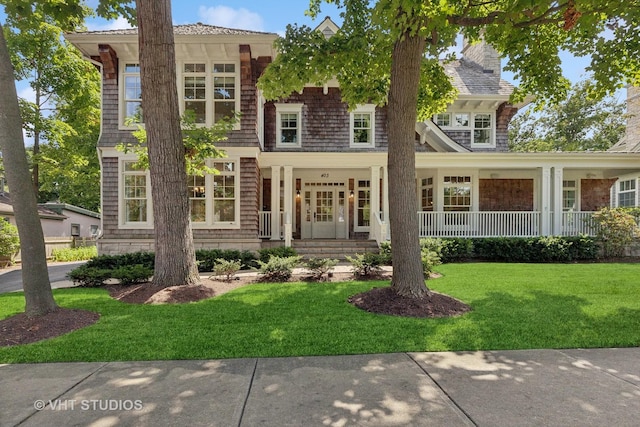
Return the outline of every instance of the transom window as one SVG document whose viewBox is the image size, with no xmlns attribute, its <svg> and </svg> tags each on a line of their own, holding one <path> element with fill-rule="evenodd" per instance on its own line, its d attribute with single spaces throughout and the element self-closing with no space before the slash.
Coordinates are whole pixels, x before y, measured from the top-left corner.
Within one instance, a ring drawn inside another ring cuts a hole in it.
<svg viewBox="0 0 640 427">
<path fill-rule="evenodd" d="M 618 207 L 631 207 L 636 206 L 636 179 L 632 179 L 630 180 L 620 181 L 618 184 L 619 191 L 618 192 Z"/>
<path fill-rule="evenodd" d="M 301 135 L 302 125 L 301 121 L 302 113 L 302 104 L 276 104 L 276 113 L 277 117 L 276 126 L 276 146 L 281 147 L 297 147 L 301 146 Z"/>
<path fill-rule="evenodd" d="M 369 104 L 366 105 L 358 106 L 355 111 L 350 113 L 350 146 L 359 148 L 375 146 L 375 105 Z"/>
</svg>

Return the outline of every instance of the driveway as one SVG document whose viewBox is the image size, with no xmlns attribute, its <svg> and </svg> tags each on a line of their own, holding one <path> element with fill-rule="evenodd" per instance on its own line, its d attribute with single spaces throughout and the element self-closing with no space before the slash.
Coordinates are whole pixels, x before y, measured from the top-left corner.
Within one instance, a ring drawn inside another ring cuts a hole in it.
<svg viewBox="0 0 640 427">
<path fill-rule="evenodd" d="M 79 262 L 49 263 L 48 268 L 49 277 L 52 287 L 56 287 L 56 282 L 62 282 L 61 285 L 66 284 L 68 280 L 66 276 L 70 271 L 85 263 L 87 261 L 81 261 Z M 0 270 L 0 293 L 22 290 L 22 273 L 20 267 L 16 268 L 11 268 L 7 270 Z"/>
</svg>

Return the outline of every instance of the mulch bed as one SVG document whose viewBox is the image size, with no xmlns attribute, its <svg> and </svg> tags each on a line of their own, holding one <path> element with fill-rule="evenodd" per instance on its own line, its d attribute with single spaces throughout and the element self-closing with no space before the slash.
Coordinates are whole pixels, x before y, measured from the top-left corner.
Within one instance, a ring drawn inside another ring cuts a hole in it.
<svg viewBox="0 0 640 427">
<path fill-rule="evenodd" d="M 30 343 L 59 336 L 96 323 L 100 317 L 99 313 L 84 310 L 59 308 L 54 311 L 45 315 L 31 318 L 24 313 L 21 313 L 0 321 L 0 347 L 6 347 L 10 346 Z"/>
<path fill-rule="evenodd" d="M 448 317 L 461 315 L 471 310 L 469 306 L 456 299 L 449 296 L 437 293 L 432 291 L 429 296 L 419 299 L 405 297 L 398 294 L 390 287 L 382 287 L 380 288 L 374 288 L 366 292 L 351 296 L 348 301 L 355 306 L 365 311 L 380 314 L 408 317 L 427 318 Z"/>
</svg>

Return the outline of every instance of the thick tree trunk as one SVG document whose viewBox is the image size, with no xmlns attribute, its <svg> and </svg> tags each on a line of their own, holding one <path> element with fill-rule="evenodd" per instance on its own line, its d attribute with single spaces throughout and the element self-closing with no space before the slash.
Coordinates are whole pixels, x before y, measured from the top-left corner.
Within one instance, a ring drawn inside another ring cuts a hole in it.
<svg viewBox="0 0 640 427">
<path fill-rule="evenodd" d="M 147 136 L 147 140 L 155 232 L 155 265 L 153 283 L 159 286 L 189 285 L 199 283 L 199 278 L 190 223 L 190 210 L 188 200 L 185 155 L 181 132 L 176 81 L 176 71 L 175 52 L 170 0 L 136 0 L 138 19 L 143 112 Z"/>
<path fill-rule="evenodd" d="M 37 207 L 37 203 L 28 166 L 22 131 L 22 123 L 14 80 L 13 71 L 2 29 L 0 24 L 0 94 L 0 148 L 2 152 L 6 176 L 11 195 L 15 218 L 18 229 L 22 254 L 22 278 L 26 304 L 25 313 L 31 317 L 45 314 L 55 310 L 57 306 L 53 297 L 48 274 L 44 238 Z"/>
<path fill-rule="evenodd" d="M 389 93 L 388 124 L 389 139 L 388 158 L 389 192 L 394 196 L 394 203 L 390 204 L 389 215 L 391 234 L 393 275 L 391 287 L 400 295 L 417 298 L 428 297 L 430 293 L 425 284 L 418 233 L 418 210 L 415 167 L 415 125 L 417 118 L 417 102 L 422 58 L 425 41 L 417 36 L 410 36 L 407 32 L 403 38 L 395 43 L 393 50 L 390 88 Z"/>
</svg>

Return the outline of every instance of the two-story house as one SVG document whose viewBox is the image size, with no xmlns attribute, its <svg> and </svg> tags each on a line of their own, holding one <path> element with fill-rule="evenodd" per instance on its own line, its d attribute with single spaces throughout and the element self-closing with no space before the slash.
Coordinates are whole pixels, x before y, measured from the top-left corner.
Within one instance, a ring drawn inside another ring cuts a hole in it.
<svg viewBox="0 0 640 427">
<path fill-rule="evenodd" d="M 292 239 L 388 239 L 386 216 L 394 197 L 388 190 L 386 109 L 364 104 L 349 112 L 336 81 L 317 87 L 310 85 L 278 102 L 265 102 L 255 82 L 277 53 L 272 46 L 278 35 L 197 24 L 175 26 L 176 61 L 180 109 L 193 111 L 199 124 L 208 125 L 239 111 L 242 119 L 225 142 L 217 144 L 229 157 L 210 160 L 221 174 L 189 178 L 192 229 L 196 248 L 227 247 L 256 250 L 265 245 L 291 244 Z M 508 124 L 519 107 L 508 103 L 513 87 L 501 78 L 500 59 L 492 48 L 482 43 L 465 46 L 461 60 L 445 66 L 459 91 L 459 98 L 443 113 L 416 125 L 416 174 L 421 236 L 510 236 L 564 235 L 588 232 L 582 219 L 611 202 L 611 187 L 620 175 L 640 172 L 640 153 L 509 153 L 507 146 Z M 152 203 L 148 171 L 134 168 L 135 158 L 116 149 L 120 142 L 132 142 L 136 123 L 143 123 L 136 29 L 69 34 L 65 36 L 101 69 L 103 84 L 102 132 L 98 145 L 102 168 L 102 237 L 98 243 L 101 254 L 153 249 Z M 318 27 L 328 38 L 339 29 L 328 17 Z"/>
</svg>

